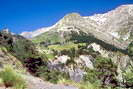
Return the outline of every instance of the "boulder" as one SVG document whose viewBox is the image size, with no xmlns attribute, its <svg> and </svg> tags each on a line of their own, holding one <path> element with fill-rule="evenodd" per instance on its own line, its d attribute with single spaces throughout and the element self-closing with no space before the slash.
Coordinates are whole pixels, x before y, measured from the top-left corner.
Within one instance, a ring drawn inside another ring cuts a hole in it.
<svg viewBox="0 0 133 89">
<path fill-rule="evenodd" d="M 83 80 L 84 72 L 84 71 L 79 68 L 77 68 L 73 70 L 71 69 L 70 68 L 69 73 L 70 79 L 76 82 L 79 82 Z"/>
<path fill-rule="evenodd" d="M 80 55 L 79 58 L 85 65 L 85 67 L 92 69 L 94 69 L 93 62 L 94 58 L 90 55 Z"/>
</svg>

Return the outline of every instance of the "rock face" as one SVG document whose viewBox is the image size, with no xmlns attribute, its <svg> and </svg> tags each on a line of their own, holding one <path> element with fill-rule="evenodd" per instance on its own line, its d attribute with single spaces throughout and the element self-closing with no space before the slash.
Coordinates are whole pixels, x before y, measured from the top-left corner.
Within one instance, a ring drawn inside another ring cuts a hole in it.
<svg viewBox="0 0 133 89">
<path fill-rule="evenodd" d="M 81 82 L 83 80 L 84 72 L 84 71 L 79 68 L 77 68 L 73 70 L 71 69 L 70 68 L 69 73 L 70 79 L 76 82 Z"/>
<path fill-rule="evenodd" d="M 91 55 L 80 55 L 80 57 L 79 57 L 81 61 L 83 61 L 85 65 L 82 65 L 90 69 L 94 69 L 93 63 L 94 59 Z"/>
<path fill-rule="evenodd" d="M 76 82 L 79 82 L 83 80 L 83 77 L 85 73 L 80 67 L 80 66 L 83 67 L 83 66 L 89 68 L 90 69 L 94 69 L 93 63 L 94 59 L 91 55 L 80 55 L 79 58 L 76 58 L 74 59 L 78 66 L 75 68 L 73 68 L 72 64 L 71 67 L 68 67 L 66 64 L 68 60 L 69 62 L 70 58 L 70 57 L 66 55 L 61 55 L 63 56 L 56 57 L 58 58 L 53 61 L 49 62 L 48 67 L 50 68 L 48 69 L 55 70 L 59 70 L 61 72 L 65 72 L 69 74 L 70 79 Z"/>
<path fill-rule="evenodd" d="M 57 57 L 57 61 L 56 62 L 64 64 L 66 64 L 66 63 L 70 58 L 70 57 L 66 55 L 62 55 L 62 56 Z"/>
<path fill-rule="evenodd" d="M 66 36 L 65 34 L 71 34 L 71 32 L 76 32 L 77 34 L 81 34 L 78 32 L 82 32 L 95 37 L 105 42 L 115 46 L 121 49 L 126 49 L 128 45 L 133 39 L 132 40 L 133 34 L 132 36 L 133 32 L 133 14 L 133 5 L 123 5 L 113 10 L 108 12 L 104 14 L 97 14 L 93 16 L 87 16 L 83 17 L 76 13 L 69 14 L 67 15 L 53 26 L 49 28 L 46 28 L 48 29 L 44 31 L 46 32 L 40 30 L 39 34 L 38 34 L 32 37 L 34 37 L 38 36 L 43 33 L 45 35 L 44 33 L 51 33 L 53 31 L 59 33 L 60 37 L 62 37 L 62 38 Z M 30 33 L 31 34 L 27 34 L 26 37 L 29 35 L 29 36 L 34 34 Z M 23 33 L 20 35 L 26 36 Z M 38 31 L 37 29 L 35 32 Z"/>
<path fill-rule="evenodd" d="M 53 69 L 51 70 L 55 69 L 53 70 L 58 70 L 62 72 L 68 72 L 68 69 L 62 66 L 64 65 L 61 64 L 66 64 L 66 62 L 71 58 L 67 55 L 64 55 L 60 56 L 55 58 L 57 59 L 54 60 L 49 62 L 48 65 L 49 69 Z"/>
<path fill-rule="evenodd" d="M 117 52 L 108 51 L 103 48 L 99 45 L 95 43 L 93 43 L 89 45 L 88 48 L 92 48 L 94 51 L 98 52 L 103 56 L 101 57 L 111 58 L 112 60 L 115 64 L 120 65 L 120 69 L 121 67 L 123 69 L 127 67 L 130 61 L 130 57 L 127 55 Z"/>
</svg>

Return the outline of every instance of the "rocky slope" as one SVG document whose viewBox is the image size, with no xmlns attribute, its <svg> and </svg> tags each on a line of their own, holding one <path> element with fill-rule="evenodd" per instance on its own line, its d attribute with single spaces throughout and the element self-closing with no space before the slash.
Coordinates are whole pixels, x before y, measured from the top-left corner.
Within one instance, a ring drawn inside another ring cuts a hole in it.
<svg viewBox="0 0 133 89">
<path fill-rule="evenodd" d="M 57 85 L 46 82 L 45 82 L 42 80 L 38 78 L 30 76 L 26 76 L 25 78 L 26 78 L 28 84 L 27 89 L 78 89 L 78 88 L 71 86 L 67 86 L 59 84 Z"/>
<path fill-rule="evenodd" d="M 115 46 L 121 49 L 126 49 L 128 45 L 132 40 L 133 26 L 132 27 L 133 22 L 132 17 L 133 19 L 133 5 L 123 5 L 113 10 L 108 12 L 104 14 L 97 14 L 93 16 L 83 16 L 83 17 L 76 13 L 69 14 L 67 15 L 58 22 L 53 26 L 45 29 L 45 28 L 40 29 L 35 31 L 35 32 L 31 32 L 31 33 L 26 35 L 23 33 L 20 35 L 26 36 L 24 37 L 30 36 L 34 39 L 39 39 L 39 35 L 42 33 L 45 35 L 49 34 L 53 35 L 51 33 L 52 31 L 56 33 L 60 36 L 59 38 L 65 37 L 67 33 L 68 34 L 72 34 L 70 33 L 75 32 L 78 34 L 81 32 L 85 33 L 88 35 L 94 36 L 96 38 L 110 44 Z M 36 31 L 37 32 L 40 31 L 36 35 L 32 37 L 32 34 L 33 36 Z M 44 39 L 41 37 L 40 37 L 40 38 Z M 34 37 L 36 38 L 33 38 Z"/>
<path fill-rule="evenodd" d="M 89 76 L 87 81 L 91 81 L 90 77 L 92 77 L 91 72 L 94 78 L 94 75 L 99 78 L 96 78 L 96 80 L 100 80 L 103 85 L 107 85 L 109 86 L 111 84 L 116 87 L 116 86 L 123 87 L 132 87 L 131 81 L 133 80 L 132 78 L 130 82 L 131 83 L 123 82 L 125 78 L 124 79 L 125 73 L 131 73 L 133 64 L 132 59 L 132 53 L 128 50 L 126 50 L 130 48 L 129 45 L 133 40 L 133 18 L 133 5 L 123 5 L 113 10 L 108 12 L 104 14 L 97 14 L 93 16 L 81 16 L 77 13 L 73 13 L 69 14 L 64 17 L 52 27 L 46 30 L 46 32 L 39 33 L 39 34 L 30 39 L 36 44 L 38 49 L 40 53 L 45 54 L 47 59 L 48 59 L 48 63 L 47 65 L 49 70 L 57 70 L 61 72 L 64 72 L 68 74 L 70 79 L 74 81 L 79 82 L 84 81 L 85 76 Z M 85 69 L 89 69 L 89 73 L 87 70 Z M 97 74 L 98 72 L 102 74 Z M 95 74 L 96 71 L 96 75 Z"/>
<path fill-rule="evenodd" d="M 23 77 L 26 83 L 26 89 L 59 89 L 78 89 L 78 88 L 71 86 L 66 86 L 62 84 L 57 84 L 59 85 L 52 84 L 42 80 L 42 79 L 36 77 L 32 77 L 34 76 L 30 74 L 31 72 L 31 70 L 27 70 L 31 68 L 28 68 L 26 63 L 30 58 L 36 61 L 29 62 L 38 66 L 35 67 L 40 67 L 37 65 L 38 63 L 39 58 L 37 58 L 40 57 L 40 61 L 42 57 L 38 55 L 38 51 L 36 51 L 36 48 L 34 44 L 30 41 L 26 39 L 21 36 L 17 35 L 13 35 L 6 29 L 7 30 L 0 31 L 0 80 L 2 77 L 1 71 L 5 68 L 4 67 L 9 65 L 15 69 L 17 71 L 21 71 L 17 73 L 20 74 L 23 76 Z M 13 89 L 12 86 L 8 87 L 1 83 L 0 84 L 0 89 Z M 11 81 L 12 77 L 10 77 L 11 73 L 6 79 L 10 81 Z M 36 68 L 34 68 L 32 69 L 36 70 Z M 18 88 L 16 89 L 20 89 L 22 88 Z M 31 69 L 32 67 L 33 67 L 32 65 Z M 32 72 L 33 74 L 33 71 Z"/>
</svg>

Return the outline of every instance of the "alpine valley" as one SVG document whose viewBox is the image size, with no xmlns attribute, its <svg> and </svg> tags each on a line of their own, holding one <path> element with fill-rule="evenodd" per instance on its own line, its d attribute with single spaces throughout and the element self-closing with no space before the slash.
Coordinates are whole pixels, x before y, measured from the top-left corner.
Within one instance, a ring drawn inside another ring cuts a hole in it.
<svg viewBox="0 0 133 89">
<path fill-rule="evenodd" d="M 0 89 L 61 89 L 133 89 L 133 4 L 129 5 L 124 5 L 120 6 L 113 10 L 103 14 L 96 14 L 92 16 L 82 16 L 77 13 L 70 13 L 65 16 L 54 25 L 50 27 L 46 27 L 38 29 L 32 32 L 23 32 L 19 35 L 13 34 L 7 29 L 3 29 L 0 33 L 0 80 L 1 78 L 0 85 Z"/>
</svg>

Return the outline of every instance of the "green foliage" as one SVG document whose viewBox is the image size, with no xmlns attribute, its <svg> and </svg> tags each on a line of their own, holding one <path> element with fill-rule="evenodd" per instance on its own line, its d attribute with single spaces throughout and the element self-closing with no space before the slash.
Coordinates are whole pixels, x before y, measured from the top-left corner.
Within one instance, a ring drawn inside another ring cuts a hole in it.
<svg viewBox="0 0 133 89">
<path fill-rule="evenodd" d="M 33 58 L 38 56 L 38 51 L 37 53 L 36 48 L 34 44 L 28 40 L 24 39 L 20 39 L 16 40 L 16 41 L 13 45 L 11 52 L 12 50 L 12 52 L 15 56 L 23 61 L 25 61 L 23 60 L 31 57 L 33 57 Z"/>
<path fill-rule="evenodd" d="M 28 57 L 29 56 L 28 53 L 26 53 L 25 45 L 23 41 L 24 40 L 17 40 L 15 45 L 13 47 L 13 51 L 18 54 L 16 55 L 20 57 L 20 59 L 24 59 Z"/>
<path fill-rule="evenodd" d="M 2 79 L 0 77 L 0 86 L 3 85 L 4 85 L 4 83 Z"/>
<path fill-rule="evenodd" d="M 130 66 L 127 70 L 124 71 L 123 76 L 124 81 L 128 86 L 132 85 L 133 87 L 133 67 Z"/>
<path fill-rule="evenodd" d="M 39 68 L 39 67 L 44 66 L 45 66 L 44 63 L 44 61 L 40 58 L 28 58 L 28 59 L 24 61 L 24 65 L 30 73 L 36 76 L 38 76 L 37 73 L 37 72 Z"/>
<path fill-rule="evenodd" d="M 25 89 L 26 88 L 26 84 L 25 81 L 22 76 L 15 71 L 11 66 L 8 66 L 4 67 L 4 68 L 0 73 L 0 77 L 4 83 L 6 87 L 14 87 L 16 89 Z"/>
<path fill-rule="evenodd" d="M 84 43 L 78 43 L 76 44 L 72 42 L 67 43 L 62 45 L 51 45 L 47 47 L 50 49 L 59 50 L 60 51 L 65 50 L 69 50 L 73 48 L 78 49 L 78 46 L 82 46 L 86 44 Z"/>
<path fill-rule="evenodd" d="M 84 76 L 84 81 L 89 81 L 90 83 L 94 83 L 98 78 L 98 76 L 96 70 L 94 70 L 86 69 L 87 74 Z"/>
<path fill-rule="evenodd" d="M 40 66 L 42 67 L 39 67 L 37 74 L 38 75 L 45 80 L 50 82 L 53 83 L 57 83 L 59 79 L 64 78 L 68 79 L 68 75 L 65 73 L 60 72 L 57 70 L 50 70 L 46 67 L 44 66 Z"/>
<path fill-rule="evenodd" d="M 93 83 L 87 82 L 83 83 L 85 82 L 81 83 L 80 82 L 79 88 L 82 89 L 102 89 L 99 83 L 97 82 Z"/>
<path fill-rule="evenodd" d="M 45 55 L 49 61 L 49 59 L 54 59 L 55 57 L 55 55 L 51 53 L 52 54 L 45 54 Z"/>
<path fill-rule="evenodd" d="M 95 83 L 96 80 L 100 81 L 102 85 L 106 85 L 105 79 L 106 80 L 108 78 L 110 82 L 109 82 L 111 86 L 111 84 L 113 80 L 115 84 L 116 83 L 117 86 L 116 74 L 117 76 L 117 66 L 114 64 L 113 63 L 111 60 L 112 59 L 106 58 L 104 58 L 99 56 L 95 59 L 94 63 L 94 67 L 96 67 L 92 70 L 88 69 L 85 69 L 87 73 L 84 77 L 84 81 L 86 82 L 89 81 L 91 83 Z"/>
<path fill-rule="evenodd" d="M 7 52 L 7 51 L 6 47 L 0 45 L 0 51 L 2 51 Z"/>
<path fill-rule="evenodd" d="M 131 42 L 128 47 L 128 52 L 132 57 L 133 55 L 133 42 Z"/>
<path fill-rule="evenodd" d="M 70 43 L 67 43 L 63 45 L 52 45 L 48 46 L 50 50 L 52 50 L 55 54 L 56 55 L 69 55 L 73 60 L 73 58 L 78 56 L 80 54 L 77 52 L 81 51 L 79 48 L 80 47 L 85 47 L 86 45 L 86 43 L 77 43 L 77 44 L 72 42 L 68 42 Z M 80 51 L 78 51 L 78 50 L 79 50 Z"/>
<path fill-rule="evenodd" d="M 56 32 L 46 32 L 32 39 L 33 42 L 36 43 L 41 43 L 41 42 L 53 44 L 59 42 L 63 41 L 62 40 L 60 36 L 59 38 L 59 34 Z"/>
<path fill-rule="evenodd" d="M 109 72 L 113 72 L 115 75 L 117 67 L 112 61 L 111 59 L 108 58 L 104 58 L 104 57 L 99 56 L 96 59 L 94 64 L 95 68 L 97 68 L 98 70 L 101 70 L 101 72 L 105 72 L 106 71 L 107 74 L 107 71 Z M 108 70 L 106 71 L 106 70 Z"/>
<path fill-rule="evenodd" d="M 99 82 L 92 83 L 88 82 L 82 82 L 78 83 L 64 78 L 62 78 L 58 80 L 58 82 L 59 84 L 70 85 L 77 87 L 80 89 L 102 89 L 100 86 Z M 95 81 L 96 81 L 96 80 L 95 79 Z"/>
<path fill-rule="evenodd" d="M 133 38 L 133 32 L 131 32 L 130 35 L 129 39 L 132 40 Z"/>
</svg>

